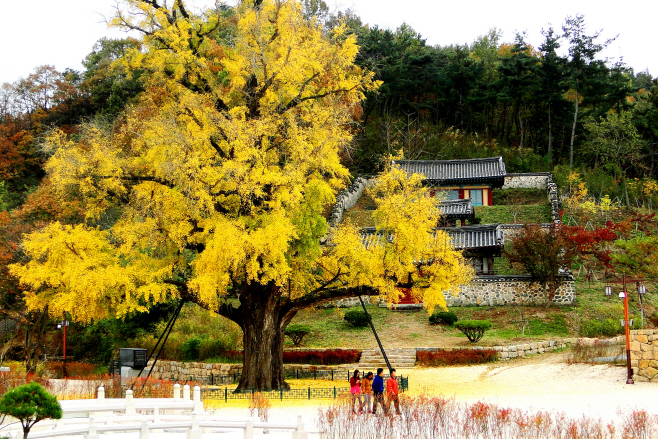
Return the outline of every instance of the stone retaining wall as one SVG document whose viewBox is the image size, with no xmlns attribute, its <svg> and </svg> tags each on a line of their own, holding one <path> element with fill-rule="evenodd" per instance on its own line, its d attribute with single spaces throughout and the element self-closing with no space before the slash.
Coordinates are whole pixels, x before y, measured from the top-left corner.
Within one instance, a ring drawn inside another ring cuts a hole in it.
<svg viewBox="0 0 658 439">
<path fill-rule="evenodd" d="M 633 377 L 634 381 L 653 382 L 658 382 L 658 330 L 653 329 L 651 330 L 630 330 L 631 340 L 631 364 L 634 373 Z M 617 337 L 623 341 L 625 337 Z"/>
<path fill-rule="evenodd" d="M 336 227 L 341 222 L 344 211 L 354 207 L 360 198 L 369 181 L 362 177 L 357 177 L 351 185 L 339 194 L 336 199 L 336 202 L 329 217 L 329 226 Z"/>
<path fill-rule="evenodd" d="M 468 285 L 462 286 L 457 296 L 446 294 L 446 302 L 449 307 L 460 306 L 483 306 L 506 305 L 528 305 L 545 304 L 549 294 L 538 285 L 529 281 L 529 276 L 519 276 L 481 276 L 476 278 Z M 575 284 L 573 280 L 568 280 L 563 283 L 553 299 L 552 303 L 558 305 L 572 305 L 575 300 Z"/>
<path fill-rule="evenodd" d="M 552 174 L 548 172 L 543 172 L 539 173 L 511 173 L 506 175 L 503 187 L 503 189 L 521 188 L 528 189 L 547 189 L 547 185 L 553 182 Z"/>
</svg>

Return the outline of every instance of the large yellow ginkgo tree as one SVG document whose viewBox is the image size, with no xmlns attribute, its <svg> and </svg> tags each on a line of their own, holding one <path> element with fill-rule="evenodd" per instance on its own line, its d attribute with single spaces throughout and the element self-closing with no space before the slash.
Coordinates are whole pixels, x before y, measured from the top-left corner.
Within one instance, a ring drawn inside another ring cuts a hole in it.
<svg viewBox="0 0 658 439">
<path fill-rule="evenodd" d="M 339 159 L 352 137 L 352 125 L 359 116 L 364 93 L 378 88 L 372 74 L 355 66 L 356 40 L 339 27 L 326 36 L 316 24 L 304 19 L 299 2 L 279 0 L 243 1 L 238 6 L 192 14 L 180 0 L 168 6 L 155 0 L 127 0 L 114 18 L 114 25 L 142 32 L 144 45 L 119 60 L 129 71 L 140 70 L 146 92 L 110 127 L 90 123 L 73 137 L 57 132 L 47 139 L 47 171 L 61 198 L 79 200 L 88 212 L 86 222 L 72 226 L 55 223 L 25 237 L 23 245 L 29 261 L 11 268 L 28 290 L 27 306 L 60 315 L 65 310 L 82 323 L 147 310 L 151 305 L 176 298 L 197 303 L 238 323 L 244 332 L 244 369 L 238 389 L 286 389 L 283 366 L 283 330 L 299 310 L 323 302 L 358 295 L 379 295 L 392 302 L 398 298 L 397 286 L 404 284 L 431 309 L 445 306 L 443 294 L 468 281 L 472 271 L 460 253 L 452 249 L 447 235 L 433 229 L 439 213 L 418 175 L 409 176 L 396 168 L 379 177 L 372 191 L 378 206 L 375 214 L 378 230 L 367 238 L 349 223 L 330 230 L 325 218 L 337 194 L 351 178 Z"/>
</svg>

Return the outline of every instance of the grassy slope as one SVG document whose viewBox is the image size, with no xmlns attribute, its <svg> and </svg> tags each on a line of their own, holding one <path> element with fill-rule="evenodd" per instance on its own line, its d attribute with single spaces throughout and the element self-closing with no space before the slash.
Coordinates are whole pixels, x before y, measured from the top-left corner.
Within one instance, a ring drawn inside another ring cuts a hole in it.
<svg viewBox="0 0 658 439">
<path fill-rule="evenodd" d="M 590 286 L 582 281 L 577 284 L 578 302 L 575 306 L 559 307 L 529 306 L 525 307 L 455 307 L 451 309 L 463 320 L 472 319 L 485 319 L 491 321 L 494 326 L 478 344 L 484 346 L 579 336 L 579 331 L 583 320 L 592 319 L 620 318 L 623 314 L 622 302 L 615 296 L 607 299 L 603 294 L 603 284 L 595 283 Z M 433 346 L 449 347 L 471 345 L 462 333 L 453 328 L 429 324 L 426 311 L 392 311 L 372 306 L 368 310 L 372 315 L 374 325 L 385 347 L 410 347 Z M 303 342 L 305 347 L 330 347 L 373 348 L 377 346 L 369 328 L 353 328 L 343 320 L 344 309 L 331 308 L 303 311 L 292 322 L 310 325 L 314 332 Z M 648 296 L 645 304 L 646 326 L 652 326 L 649 316 L 655 311 L 658 299 Z M 631 313 L 639 317 L 638 305 L 632 297 L 631 306 Z M 522 320 L 527 320 L 524 337 L 521 336 Z"/>
</svg>

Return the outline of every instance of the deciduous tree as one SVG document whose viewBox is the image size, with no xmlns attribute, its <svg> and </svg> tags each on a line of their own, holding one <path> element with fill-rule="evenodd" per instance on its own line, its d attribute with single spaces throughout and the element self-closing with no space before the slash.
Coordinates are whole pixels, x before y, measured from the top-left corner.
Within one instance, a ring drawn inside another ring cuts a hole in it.
<svg viewBox="0 0 658 439">
<path fill-rule="evenodd" d="M 329 231 L 324 214 L 350 176 L 338 159 L 353 135 L 349 124 L 360 115 L 364 93 L 378 87 L 371 74 L 353 64 L 358 50 L 354 37 L 344 35 L 344 27 L 337 27 L 329 38 L 303 17 L 300 4 L 290 0 L 243 1 L 232 15 L 213 10 L 196 17 L 178 0 L 170 8 L 154 0 L 129 0 L 113 22 L 143 33 L 144 50 L 130 49 L 122 61 L 128 70 L 139 69 L 145 82 L 139 103 L 129 108 L 115 127 L 86 126 L 75 140 L 58 131 L 47 140 L 51 157 L 45 166 L 62 199 L 79 199 L 88 214 L 85 222 L 71 226 L 55 222 L 27 237 L 23 245 L 30 262 L 13 266 L 13 271 L 31 291 L 26 303 L 33 309 L 46 309 L 58 316 L 64 310 L 82 322 L 139 311 L 173 297 L 197 303 L 238 323 L 243 330 L 244 368 L 238 389 L 276 389 L 286 387 L 283 370 L 283 331 L 298 310 L 322 302 L 360 294 L 380 295 L 390 301 L 398 297 L 397 285 L 404 281 L 429 309 L 446 306 L 442 293 L 468 281 L 471 272 L 461 254 L 451 248 L 447 234 L 432 231 L 438 212 L 420 176 L 393 169 L 378 179 L 374 192 L 377 205 L 375 215 L 382 240 L 376 245 L 364 246 L 359 230 L 347 224 Z M 215 37 L 231 28 L 230 45 Z"/>
</svg>

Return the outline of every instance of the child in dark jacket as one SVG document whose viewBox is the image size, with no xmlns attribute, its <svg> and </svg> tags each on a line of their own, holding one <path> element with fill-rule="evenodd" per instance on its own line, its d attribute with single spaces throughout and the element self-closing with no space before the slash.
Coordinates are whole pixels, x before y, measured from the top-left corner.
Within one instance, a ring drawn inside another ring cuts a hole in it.
<svg viewBox="0 0 658 439">
<path fill-rule="evenodd" d="M 386 414 L 386 406 L 385 406 L 383 393 L 384 393 L 383 368 L 377 368 L 377 374 L 374 378 L 372 388 L 374 396 L 372 413 L 376 414 L 377 403 L 379 403 Z"/>
</svg>

